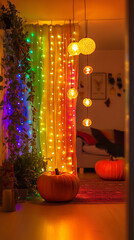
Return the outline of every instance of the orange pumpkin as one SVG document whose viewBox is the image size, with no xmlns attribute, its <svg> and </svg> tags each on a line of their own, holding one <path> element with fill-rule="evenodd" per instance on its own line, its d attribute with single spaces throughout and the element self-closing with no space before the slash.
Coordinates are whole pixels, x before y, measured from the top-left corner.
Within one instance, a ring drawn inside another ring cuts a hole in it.
<svg viewBox="0 0 134 240">
<path fill-rule="evenodd" d="M 75 175 L 64 172 L 59 172 L 58 169 L 55 169 L 55 172 L 46 172 L 44 173 L 40 176 L 39 177 L 37 181 L 37 188 L 39 193 L 44 200 L 51 202 L 56 202 L 67 201 L 71 200 L 77 195 L 79 188 L 79 180 Z"/>
<path fill-rule="evenodd" d="M 125 178 L 125 164 L 123 159 L 116 159 L 114 160 L 108 159 L 104 160 L 102 160 L 98 161 L 95 165 L 95 170 L 97 174 L 98 175 L 102 178 L 104 179 L 111 180 L 124 180 Z"/>
</svg>

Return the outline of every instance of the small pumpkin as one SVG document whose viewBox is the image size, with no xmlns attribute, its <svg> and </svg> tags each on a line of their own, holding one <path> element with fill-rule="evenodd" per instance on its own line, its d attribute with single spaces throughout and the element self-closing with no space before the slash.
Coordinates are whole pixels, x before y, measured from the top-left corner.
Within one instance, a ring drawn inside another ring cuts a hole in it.
<svg viewBox="0 0 134 240">
<path fill-rule="evenodd" d="M 104 179 L 109 180 L 124 180 L 125 178 L 125 163 L 123 159 L 115 159 L 111 158 L 111 159 L 102 160 L 98 161 L 95 165 L 95 170 L 97 175 Z"/>
<path fill-rule="evenodd" d="M 38 179 L 37 182 L 37 188 L 39 193 L 44 200 L 51 202 L 56 202 L 69 201 L 73 199 L 77 194 L 79 189 L 79 179 L 74 174 L 70 174 L 66 172 L 59 172 L 58 168 L 57 170 L 56 168 L 54 173 L 54 171 L 48 172 L 43 173 Z"/>
</svg>

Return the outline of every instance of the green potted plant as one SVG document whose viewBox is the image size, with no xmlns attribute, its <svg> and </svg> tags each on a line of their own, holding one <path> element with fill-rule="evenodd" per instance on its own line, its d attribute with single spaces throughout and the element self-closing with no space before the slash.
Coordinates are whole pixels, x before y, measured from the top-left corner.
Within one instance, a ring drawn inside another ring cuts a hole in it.
<svg viewBox="0 0 134 240">
<path fill-rule="evenodd" d="M 36 119 L 36 115 L 37 111 L 34 106 L 34 99 L 35 95 L 34 84 L 34 73 L 31 68 L 30 57 L 29 53 L 30 45 L 27 41 L 27 32 L 25 32 L 23 19 L 20 17 L 18 12 L 15 7 L 9 0 L 6 7 L 2 5 L 1 11 L 1 15 L 0 19 L 5 33 L 3 41 L 4 52 L 4 56 L 2 60 L 2 66 L 4 70 L 4 87 L 2 85 L 0 88 L 1 91 L 6 90 L 6 93 L 4 98 L 0 104 L 0 109 L 4 109 L 6 113 L 3 119 L 6 121 L 7 126 L 6 131 L 6 135 L 4 145 L 8 147 L 9 152 L 9 156 L 8 161 L 12 162 L 14 166 L 15 184 L 16 189 L 27 189 L 29 193 L 37 191 L 35 187 L 37 178 L 41 173 L 44 166 L 43 158 L 38 152 L 36 148 L 36 129 L 34 128 Z M 24 98 L 30 103 L 31 111 L 31 122 L 28 127 L 27 121 L 29 121 L 25 115 L 25 107 Z M 32 137 L 29 137 L 27 129 L 29 127 L 32 133 Z M 3 80 L 2 75 L 0 78 L 1 83 Z"/>
</svg>

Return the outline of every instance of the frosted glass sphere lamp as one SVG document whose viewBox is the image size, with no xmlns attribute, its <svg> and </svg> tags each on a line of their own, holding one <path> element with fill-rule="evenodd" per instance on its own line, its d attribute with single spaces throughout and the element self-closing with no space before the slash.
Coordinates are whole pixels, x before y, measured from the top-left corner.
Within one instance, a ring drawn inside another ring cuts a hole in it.
<svg viewBox="0 0 134 240">
<path fill-rule="evenodd" d="M 85 37 L 87 38 L 82 38 L 79 42 L 79 47 L 80 53 L 85 54 L 83 55 L 88 55 L 94 52 L 96 47 L 96 45 L 93 39 L 89 38 Z"/>
</svg>

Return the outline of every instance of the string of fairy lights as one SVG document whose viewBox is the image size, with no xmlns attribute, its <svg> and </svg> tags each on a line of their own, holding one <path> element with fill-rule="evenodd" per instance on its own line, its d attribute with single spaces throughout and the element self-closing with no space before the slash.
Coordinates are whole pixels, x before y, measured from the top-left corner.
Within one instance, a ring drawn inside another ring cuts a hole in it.
<svg viewBox="0 0 134 240">
<path fill-rule="evenodd" d="M 35 73 L 35 106 L 38 111 L 38 119 L 35 125 L 37 132 L 38 149 L 39 147 L 41 153 L 44 157 L 44 161 L 47 161 L 47 170 L 54 170 L 56 166 L 61 171 L 65 171 L 76 174 L 76 168 L 75 146 L 76 116 L 76 99 L 70 99 L 67 97 L 67 93 L 71 86 L 77 90 L 77 79 L 78 59 L 76 59 L 72 56 L 68 54 L 67 48 L 70 42 L 69 25 L 66 24 L 62 26 L 46 25 L 38 26 L 30 25 L 26 27 L 29 33 L 27 41 L 31 43 L 30 55 L 32 68 Z M 79 37 L 78 27 L 75 33 L 75 39 Z M 29 121 L 32 121 L 31 114 L 29 111 Z"/>
<path fill-rule="evenodd" d="M 64 171 L 72 173 L 76 173 L 76 151 L 75 147 L 76 141 L 76 104 L 78 93 L 77 89 L 78 69 L 78 62 L 79 54 L 81 53 L 85 55 L 91 54 L 95 49 L 95 44 L 93 40 L 86 37 L 82 39 L 78 42 L 79 36 L 79 28 L 75 29 L 75 25 L 70 23 L 62 26 L 50 25 L 35 26 L 33 25 L 27 26 L 29 34 L 27 41 L 31 43 L 30 55 L 31 57 L 31 64 L 32 68 L 35 73 L 35 106 L 38 111 L 38 117 L 35 126 L 37 133 L 38 150 L 39 148 L 41 153 L 44 157 L 44 161 L 47 161 L 47 170 L 54 170 L 57 166 L 60 171 Z M 87 117 L 83 121 L 83 126 L 91 126 L 91 121 L 88 117 L 88 108 L 92 105 L 92 101 L 88 96 L 88 90 L 87 95 L 83 102 L 84 106 L 87 107 Z M 89 81 L 88 76 L 94 70 L 88 64 L 88 55 L 87 58 L 87 66 L 83 69 L 83 73 L 87 75 L 87 85 Z M 32 121 L 29 108 L 29 121 Z M 85 43 L 83 48 L 82 41 Z M 87 48 L 89 51 L 87 54 Z"/>
</svg>

